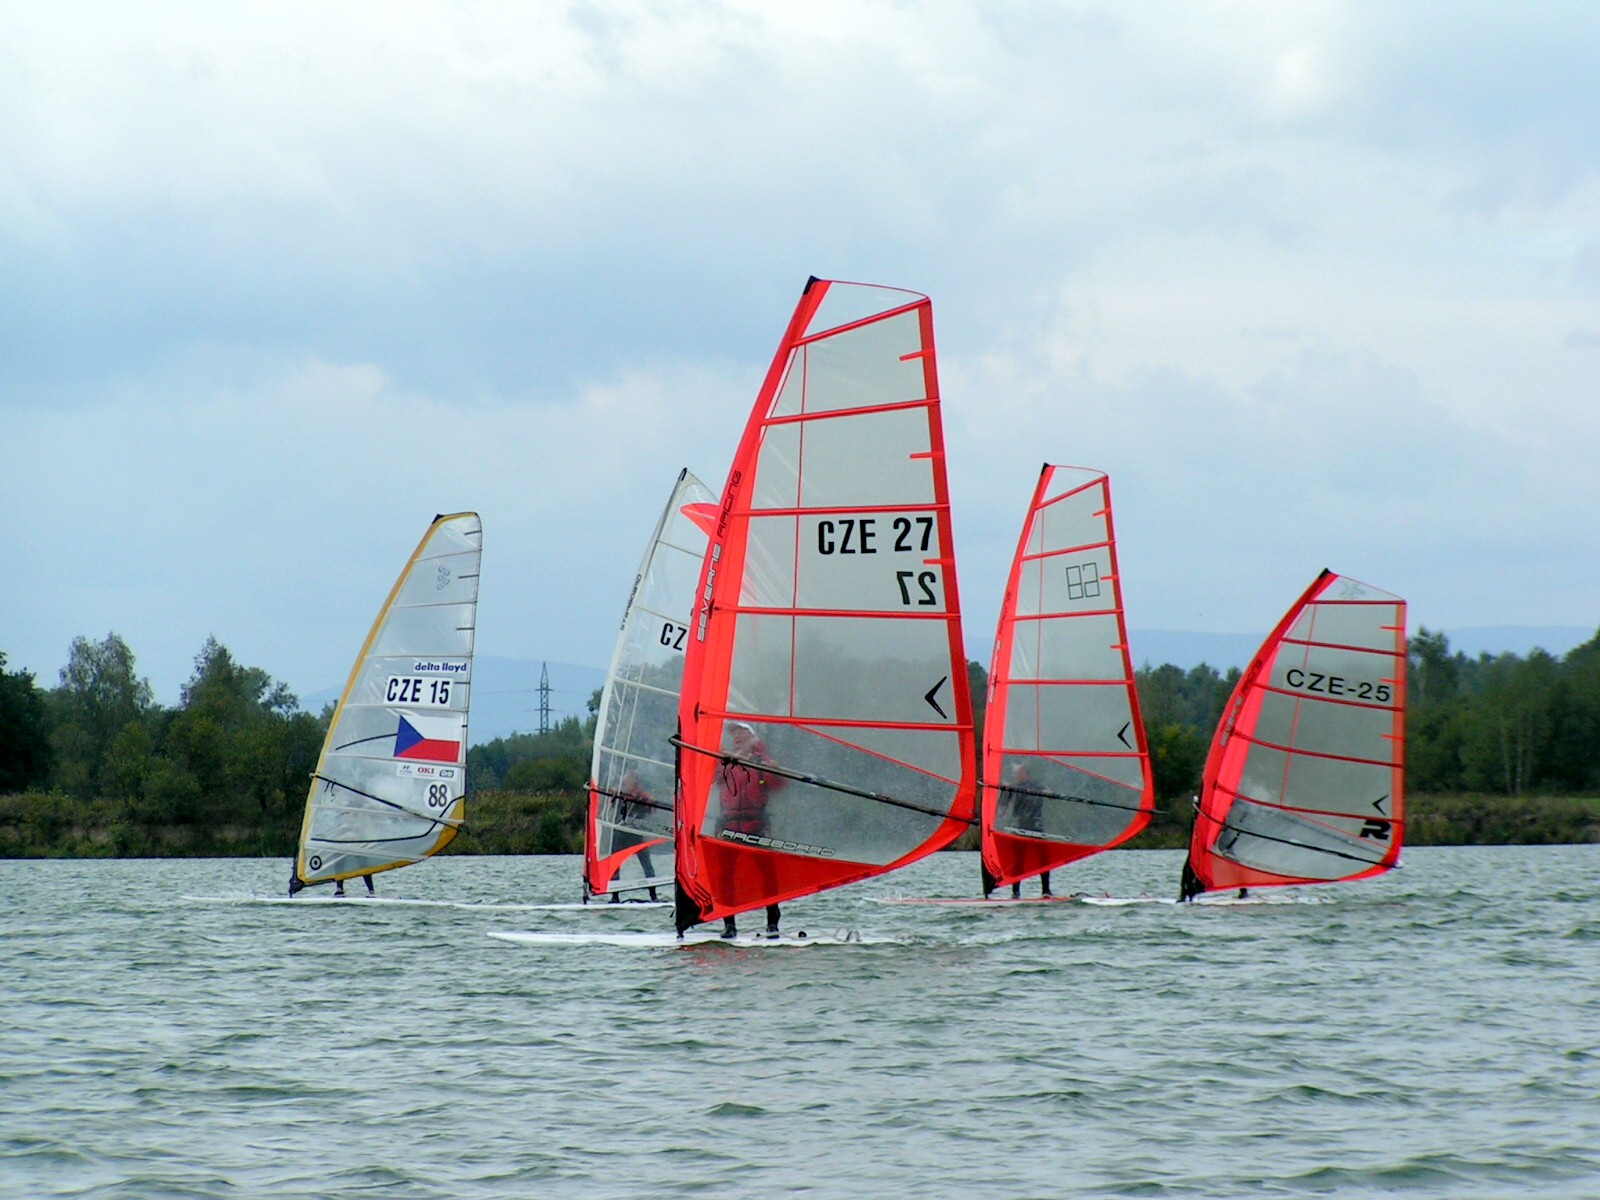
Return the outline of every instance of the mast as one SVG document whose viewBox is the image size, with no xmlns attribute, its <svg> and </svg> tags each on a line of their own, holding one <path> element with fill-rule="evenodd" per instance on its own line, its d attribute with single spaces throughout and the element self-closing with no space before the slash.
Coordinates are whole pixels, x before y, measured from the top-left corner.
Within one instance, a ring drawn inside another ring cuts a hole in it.
<svg viewBox="0 0 1600 1200">
<path fill-rule="evenodd" d="M 812 279 L 805 289 L 762 386 L 729 473 L 697 588 L 681 696 L 676 854 L 680 927 L 831 888 L 897 868 L 949 843 L 973 820 L 972 727 L 953 553 L 930 301 L 914 292 Z"/>
<path fill-rule="evenodd" d="M 1405 600 L 1325 569 L 1285 615 L 1241 677 L 1224 710 L 1207 759 L 1182 885 L 1183 900 L 1206 890 L 1328 882 L 1364 878 L 1388 870 L 1399 860 L 1404 827 Z"/>
<path fill-rule="evenodd" d="M 1096 470 L 1045 464 L 1028 509 L 1001 608 L 990 671 L 982 767 L 982 862 L 985 892 L 1118 845 L 1144 829 L 1154 809 L 1154 787 L 1127 640 L 1107 475 Z"/>
</svg>

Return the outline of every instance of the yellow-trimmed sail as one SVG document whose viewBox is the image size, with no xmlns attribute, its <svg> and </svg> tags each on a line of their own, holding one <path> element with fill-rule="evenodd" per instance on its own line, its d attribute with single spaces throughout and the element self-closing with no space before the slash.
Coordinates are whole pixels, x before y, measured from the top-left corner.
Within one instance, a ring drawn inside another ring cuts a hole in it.
<svg viewBox="0 0 1600 1200">
<path fill-rule="evenodd" d="M 358 655 L 330 723 L 308 794 L 294 874 L 303 885 L 338 880 L 412 864 L 437 852 L 452 840 L 464 819 L 468 719 L 481 546 L 481 522 L 474 512 L 436 517 L 399 576 Z"/>
</svg>

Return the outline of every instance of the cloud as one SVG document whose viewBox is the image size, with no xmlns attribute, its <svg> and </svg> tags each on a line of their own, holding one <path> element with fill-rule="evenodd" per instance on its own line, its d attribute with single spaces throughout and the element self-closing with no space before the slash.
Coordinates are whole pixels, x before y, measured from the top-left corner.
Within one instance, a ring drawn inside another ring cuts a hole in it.
<svg viewBox="0 0 1600 1200">
<path fill-rule="evenodd" d="M 1437 397 L 1412 371 L 1366 352 L 1338 353 L 1281 343 L 1278 363 L 1241 385 L 1172 366 L 1112 378 L 1072 345 L 1073 320 L 1069 313 L 1055 336 L 974 362 L 945 363 L 951 456 L 969 638 L 980 637 L 999 599 L 975 592 L 971 579 L 1002 579 L 1011 549 L 1001 531 L 1018 524 L 1040 460 L 1099 467 L 1111 475 L 1130 623 L 1143 627 L 1231 631 L 1264 628 L 1323 565 L 1400 593 L 1433 625 L 1494 623 L 1512 609 L 1532 621 L 1591 611 L 1592 572 L 1585 565 L 1600 543 L 1581 511 L 1600 500 L 1600 487 L 1586 463 L 1597 440 L 1593 418 L 1579 412 L 1558 423 L 1509 426 L 1479 420 Z M 962 396 L 991 398 L 987 407 L 958 403 Z M 1520 577 L 1539 578 L 1538 588 L 1518 587 Z"/>
<path fill-rule="evenodd" d="M 479 649 L 485 653 L 603 663 L 637 557 L 680 466 L 689 465 L 717 483 L 750 399 L 728 370 L 700 364 L 626 373 L 555 404 L 512 402 L 475 406 L 399 390 L 375 366 L 312 361 L 231 390 L 166 378 L 159 399 L 131 388 L 80 414 L 22 413 L 10 432 L 21 452 L 0 492 L 10 510 L 48 514 L 19 528 L 13 561 L 49 565 L 48 575 L 13 571 L 0 585 L 0 607 L 9 613 L 7 655 L 51 681 L 73 635 L 122 632 L 163 696 L 174 695 L 203 639 L 213 633 L 239 657 L 308 692 L 341 680 L 393 579 L 428 522 L 439 512 L 477 510 L 485 520 L 485 559 Z"/>
<path fill-rule="evenodd" d="M 1325 563 L 1408 595 L 1429 624 L 1593 623 L 1593 385 L 1592 342 L 1600 85 L 1585 55 L 1600 17 L 1568 7 L 1197 4 L 723 3 L 663 7 L 597 0 L 521 7 L 395 3 L 379 27 L 359 11 L 290 3 L 256 11 L 171 3 L 100 12 L 92 24 L 45 5 L 9 14 L 0 58 L 0 386 L 9 465 L 0 498 L 27 515 L 15 552 L 28 567 L 0 585 L 9 655 L 51 679 L 72 635 L 122 631 L 162 686 L 175 690 L 206 633 L 303 690 L 337 680 L 398 564 L 435 510 L 474 506 L 486 519 L 484 649 L 603 663 L 623 590 L 669 481 L 686 464 L 715 487 L 798 290 L 809 273 L 916 288 L 934 297 L 970 648 L 981 658 L 1026 496 L 1043 457 L 1111 470 L 1135 619 L 1148 626 L 1257 629 Z"/>
</svg>

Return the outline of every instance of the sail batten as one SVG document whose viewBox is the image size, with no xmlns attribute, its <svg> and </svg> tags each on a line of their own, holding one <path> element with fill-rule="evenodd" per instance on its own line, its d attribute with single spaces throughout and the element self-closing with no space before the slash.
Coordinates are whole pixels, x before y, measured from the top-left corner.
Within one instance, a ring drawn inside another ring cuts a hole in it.
<svg viewBox="0 0 1600 1200">
<path fill-rule="evenodd" d="M 1230 793 L 1234 799 L 1242 800 L 1258 807 L 1274 809 L 1282 812 L 1313 817 L 1323 817 L 1335 819 L 1347 818 L 1353 815 L 1350 811 L 1345 810 L 1323 809 L 1277 803 L 1246 796 L 1242 796 L 1237 793 Z M 1379 813 L 1393 824 L 1402 825 L 1404 820 L 1386 813 Z M 1213 821 L 1219 820 L 1215 816 L 1206 815 L 1206 819 Z"/>
<path fill-rule="evenodd" d="M 1145 827 L 1153 810 L 1154 791 L 1124 622 L 1108 480 L 1102 471 L 1044 465 L 1015 552 L 1000 615 L 990 672 L 982 767 L 982 857 L 986 888 L 1019 881 L 1122 843 Z"/>
<path fill-rule="evenodd" d="M 332 716 L 308 793 L 292 887 L 372 874 L 421 861 L 444 848 L 464 825 L 465 773 L 482 527 L 476 513 L 458 513 L 436 517 L 396 580 L 362 646 Z"/>
<path fill-rule="evenodd" d="M 1022 555 L 1021 562 L 1028 563 L 1046 561 L 1059 557 L 1080 554 L 1109 547 L 1110 543 L 1101 541 L 1097 541 Z"/>
<path fill-rule="evenodd" d="M 1392 757 L 1372 758 L 1349 755 L 1341 755 L 1296 749 L 1291 743 L 1276 743 L 1266 739 L 1236 732 L 1234 736 L 1239 740 L 1248 744 L 1268 750 L 1291 754 L 1305 758 L 1383 767 L 1388 768 L 1392 762 Z"/>
<path fill-rule="evenodd" d="M 852 620 L 866 618 L 881 618 L 886 610 L 882 609 L 858 609 L 729 605 L 725 611 L 742 615 L 817 618 L 822 619 L 836 618 Z M 918 620 L 941 621 L 945 619 L 942 613 L 910 613 L 895 617 L 899 620 Z M 924 560 L 920 565 L 940 565 L 930 560 Z"/>
<path fill-rule="evenodd" d="M 1285 687 L 1262 684 L 1260 688 L 1263 692 L 1318 704 L 1334 706 L 1345 706 L 1366 711 L 1374 711 L 1396 713 L 1403 711 L 1402 706 L 1390 704 L 1376 704 L 1340 697 L 1324 697 L 1308 698 Z M 1392 678 L 1382 678 L 1381 682 L 1392 685 L 1397 681 Z"/>
<path fill-rule="evenodd" d="M 920 409 L 928 409 L 937 405 L 937 401 L 917 400 L 905 401 L 837 409 L 828 411 L 792 414 L 785 416 L 774 416 L 768 423 L 774 427 L 820 422 L 860 416 Z M 930 452 L 924 451 L 905 456 L 912 459 L 930 457 Z"/>
<path fill-rule="evenodd" d="M 729 472 L 700 580 L 680 718 L 682 746 L 677 836 L 680 927 L 864 878 L 914 860 L 955 838 L 971 814 L 971 706 L 966 690 L 929 301 L 913 293 L 819 280 L 807 286 L 770 366 Z"/>
</svg>

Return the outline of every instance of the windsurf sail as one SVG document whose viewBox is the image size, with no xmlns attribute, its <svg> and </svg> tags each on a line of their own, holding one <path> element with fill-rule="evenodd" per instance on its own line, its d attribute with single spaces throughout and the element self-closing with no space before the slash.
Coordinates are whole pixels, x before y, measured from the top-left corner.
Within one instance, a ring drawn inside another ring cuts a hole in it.
<svg viewBox="0 0 1600 1200">
<path fill-rule="evenodd" d="M 1377 875 L 1393 866 L 1401 853 L 1404 824 L 1405 602 L 1399 597 L 1325 570 L 1282 619 L 1240 678 L 1226 706 L 1208 756 L 1182 886 L 1185 900 L 1206 890 L 1339 881 Z"/>
<path fill-rule="evenodd" d="M 686 469 L 679 474 L 642 559 L 626 607 L 599 705 L 590 780 L 584 868 L 585 897 L 671 885 L 673 866 L 673 800 L 675 789 L 675 756 L 671 740 L 677 730 L 677 714 L 689 620 L 709 532 L 718 512 L 714 495 Z"/>
<path fill-rule="evenodd" d="M 945 845 L 973 822 L 973 732 L 953 554 L 930 300 L 898 289 L 815 280 L 809 281 L 762 386 L 728 475 L 696 592 L 681 698 L 676 852 L 678 928 L 891 871 Z"/>
<path fill-rule="evenodd" d="M 481 522 L 475 513 L 459 513 L 435 518 L 392 588 L 354 664 L 331 721 L 309 789 L 293 878 L 304 885 L 344 879 L 415 863 L 439 851 L 454 838 L 464 819 L 469 702 L 481 549 Z"/>
<path fill-rule="evenodd" d="M 981 774 L 982 856 L 984 891 L 1053 869 L 1128 840 L 1148 824 L 1154 805 L 1154 786 L 1128 649 L 1107 475 L 1094 470 L 1045 464 L 1036 487 L 1013 562 L 999 619 L 989 678 Z"/>
</svg>

